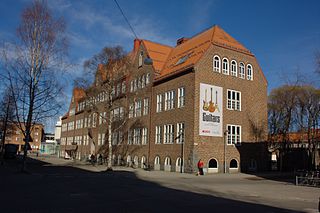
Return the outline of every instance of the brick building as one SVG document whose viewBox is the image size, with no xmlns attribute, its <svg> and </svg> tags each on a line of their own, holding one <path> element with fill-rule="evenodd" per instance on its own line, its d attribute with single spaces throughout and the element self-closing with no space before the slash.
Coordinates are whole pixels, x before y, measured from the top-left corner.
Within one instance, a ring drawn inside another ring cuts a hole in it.
<svg viewBox="0 0 320 213">
<path fill-rule="evenodd" d="M 10 123 L 9 127 L 7 130 L 5 140 L 5 144 L 14 144 L 18 146 L 18 150 L 19 152 L 23 152 L 25 144 L 24 139 L 24 135 L 22 131 L 17 127 L 17 124 L 11 123 Z M 44 132 L 44 128 L 42 124 L 36 123 L 38 124 L 33 124 L 32 128 L 31 129 L 31 138 L 30 147 L 32 152 L 37 152 L 40 150 L 41 144 L 43 137 Z M 23 124 L 21 124 L 23 129 L 25 128 Z"/>
<path fill-rule="evenodd" d="M 266 169 L 266 146 L 260 141 L 265 141 L 267 132 L 267 81 L 254 55 L 242 45 L 218 26 L 214 26 L 190 38 L 184 38 L 178 39 L 176 47 L 172 47 L 145 40 L 135 39 L 133 50 L 130 54 L 132 62 L 126 75 L 119 76 L 118 80 L 114 83 L 112 92 L 113 106 L 111 113 L 113 123 L 121 123 L 121 128 L 113 128 L 112 135 L 114 164 L 133 163 L 139 167 L 150 166 L 156 170 L 183 172 L 192 172 L 196 170 L 196 166 L 199 159 L 204 160 L 206 172 L 233 172 Z M 74 157 L 81 159 L 92 153 L 103 152 L 107 135 L 107 118 L 110 112 L 104 111 L 108 98 L 106 93 L 99 89 L 103 84 L 105 76 L 98 67 L 95 83 L 91 86 L 101 91 L 90 95 L 90 91 L 74 89 L 69 111 L 62 119 L 61 152 L 62 156 L 67 156 L 74 153 Z M 92 102 L 95 107 L 93 111 Z"/>
</svg>

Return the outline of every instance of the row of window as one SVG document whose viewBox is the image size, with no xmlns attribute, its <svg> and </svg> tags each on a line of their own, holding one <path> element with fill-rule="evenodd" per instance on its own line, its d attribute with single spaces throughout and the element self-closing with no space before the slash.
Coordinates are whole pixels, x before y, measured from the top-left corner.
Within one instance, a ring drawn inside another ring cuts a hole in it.
<svg viewBox="0 0 320 213">
<path fill-rule="evenodd" d="M 156 102 L 157 100 L 156 112 L 162 112 L 163 108 L 163 106 L 165 111 L 170 110 L 175 108 L 176 96 L 176 92 L 175 90 L 171 90 L 169 91 L 168 91 L 163 94 L 159 94 L 158 93 Z M 185 89 L 184 87 L 180 87 L 179 89 L 178 87 L 178 103 L 177 107 L 180 108 L 185 106 Z"/>
<path fill-rule="evenodd" d="M 239 63 L 239 67 L 237 61 L 233 60 L 232 60 L 230 64 L 228 59 L 224 57 L 222 60 L 222 64 L 220 57 L 217 55 L 216 54 L 213 58 L 213 71 L 221 73 L 221 72 L 226 75 L 229 75 L 237 77 L 244 79 L 246 78 L 248 80 L 253 80 L 253 68 L 251 64 L 247 64 L 245 67 L 245 64 L 242 62 Z"/>
<path fill-rule="evenodd" d="M 134 103 L 130 103 L 129 106 L 129 112 L 128 117 L 131 118 L 135 117 L 139 117 L 143 115 L 148 115 L 149 111 L 149 98 L 144 98 L 143 101 L 140 99 L 136 100 Z M 142 103 L 143 103 L 143 107 L 142 108 Z"/>
<path fill-rule="evenodd" d="M 155 144 L 173 144 L 175 140 L 178 144 L 184 143 L 185 135 L 185 124 L 183 123 L 177 123 L 176 126 L 176 132 L 175 129 L 175 125 L 173 124 L 167 124 L 159 126 L 156 126 Z"/>
<path fill-rule="evenodd" d="M 146 73 L 148 74 L 145 74 L 134 79 L 130 82 L 130 92 L 135 92 L 139 89 L 142 89 L 146 87 L 150 82 L 150 73 Z"/>
<path fill-rule="evenodd" d="M 178 144 L 184 143 L 185 137 L 185 123 L 177 123 L 175 131 L 175 124 L 168 124 L 157 126 L 156 125 L 155 144 L 172 144 L 175 142 Z M 133 144 L 137 145 L 141 144 L 144 145 L 148 143 L 148 128 L 144 127 L 145 128 L 139 128 L 129 129 L 128 134 L 128 139 L 127 144 Z M 228 132 L 227 135 L 227 143 L 228 145 L 241 143 L 241 126 L 228 124 L 227 127 Z M 61 138 L 61 145 L 70 145 L 74 142 L 80 145 L 88 145 L 89 143 L 89 139 L 88 135 L 83 135 L 83 144 L 82 143 L 82 136 L 77 136 L 73 137 Z M 117 131 L 112 133 L 112 144 L 117 145 L 121 144 L 124 139 L 122 131 Z M 103 145 L 105 140 L 105 133 L 98 133 L 98 145 Z"/>
</svg>

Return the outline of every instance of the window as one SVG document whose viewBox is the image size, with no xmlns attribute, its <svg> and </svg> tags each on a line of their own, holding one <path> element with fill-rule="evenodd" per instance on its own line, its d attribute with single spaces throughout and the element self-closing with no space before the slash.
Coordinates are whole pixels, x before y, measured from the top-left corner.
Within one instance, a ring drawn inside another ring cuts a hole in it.
<svg viewBox="0 0 320 213">
<path fill-rule="evenodd" d="M 124 117 L 124 108 L 123 107 L 119 107 L 119 117 L 121 121 Z"/>
<path fill-rule="evenodd" d="M 232 60 L 231 63 L 231 76 L 237 76 L 237 62 L 234 60 Z"/>
<path fill-rule="evenodd" d="M 222 73 L 226 75 L 229 75 L 229 62 L 227 58 L 224 58 L 223 60 L 222 69 Z"/>
<path fill-rule="evenodd" d="M 101 143 L 101 134 L 99 132 L 98 137 L 98 145 L 102 144 Z"/>
<path fill-rule="evenodd" d="M 140 75 L 138 78 L 138 89 L 141 89 L 142 87 L 142 80 Z"/>
<path fill-rule="evenodd" d="M 185 105 L 185 89 L 184 87 L 180 87 L 179 89 L 178 87 L 178 108 L 184 107 Z"/>
<path fill-rule="evenodd" d="M 158 94 L 157 97 L 157 103 L 156 112 L 161 112 L 162 110 L 162 94 Z"/>
<path fill-rule="evenodd" d="M 99 113 L 99 125 L 101 125 L 103 120 L 103 112 Z"/>
<path fill-rule="evenodd" d="M 175 97 L 175 91 L 173 90 L 171 91 L 169 91 L 165 93 L 165 110 L 169 110 L 173 109 L 175 104 L 174 105 Z"/>
<path fill-rule="evenodd" d="M 127 82 L 123 81 L 121 86 L 122 92 L 122 94 L 125 94 L 126 92 L 126 83 Z"/>
<path fill-rule="evenodd" d="M 251 65 L 249 63 L 247 66 L 247 80 L 253 80 L 253 70 Z"/>
<path fill-rule="evenodd" d="M 130 128 L 128 131 L 128 144 L 133 144 L 133 132 Z"/>
<path fill-rule="evenodd" d="M 140 144 L 141 142 L 141 129 L 140 128 L 136 128 L 135 130 L 134 128 L 134 133 L 133 144 Z"/>
<path fill-rule="evenodd" d="M 185 127 L 184 123 L 177 123 L 177 136 L 176 134 L 177 143 L 184 143 L 185 133 Z"/>
<path fill-rule="evenodd" d="M 135 117 L 140 117 L 141 115 L 141 100 L 137 100 L 135 103 Z"/>
<path fill-rule="evenodd" d="M 227 131 L 228 129 L 227 138 L 227 143 L 228 145 L 235 144 L 240 144 L 241 140 L 241 126 L 237 125 L 227 125 Z"/>
<path fill-rule="evenodd" d="M 143 58 L 143 51 L 141 51 L 139 55 L 138 63 L 138 67 L 141 67 L 142 66 Z"/>
<path fill-rule="evenodd" d="M 162 126 L 156 126 L 156 136 L 155 143 L 157 144 L 161 144 L 162 142 Z"/>
<path fill-rule="evenodd" d="M 245 79 L 245 67 L 243 63 L 241 62 L 239 65 L 239 77 L 243 79 Z"/>
<path fill-rule="evenodd" d="M 220 57 L 218 56 L 214 56 L 213 65 L 213 70 L 217 72 L 220 72 Z"/>
<path fill-rule="evenodd" d="M 146 85 L 150 83 L 150 73 L 147 73 L 146 75 L 146 79 L 145 82 L 146 80 Z"/>
<path fill-rule="evenodd" d="M 143 115 L 147 115 L 149 110 L 149 99 L 147 98 L 144 99 L 144 104 Z"/>
<path fill-rule="evenodd" d="M 159 165 L 160 163 L 160 158 L 161 157 L 157 156 L 156 155 L 154 163 L 155 165 Z"/>
<path fill-rule="evenodd" d="M 141 81 L 141 88 L 144 88 L 146 85 L 146 79 L 145 75 L 143 75 Z"/>
<path fill-rule="evenodd" d="M 231 90 L 227 90 L 227 109 L 232 110 L 236 110 L 240 111 L 241 109 L 241 93 L 238 91 Z"/>
<path fill-rule="evenodd" d="M 134 104 L 132 103 L 130 103 L 129 108 L 129 118 L 133 118 L 134 114 Z"/>
<path fill-rule="evenodd" d="M 164 125 L 164 144 L 172 144 L 174 140 L 174 125 L 170 124 L 166 125 Z"/>
<path fill-rule="evenodd" d="M 116 96 L 119 96 L 121 93 L 121 83 L 118 83 L 116 87 Z"/>
<path fill-rule="evenodd" d="M 238 164 L 237 160 L 233 159 L 230 161 L 230 165 L 229 168 L 234 169 L 238 168 Z"/>
<path fill-rule="evenodd" d="M 137 89 L 137 79 L 134 79 L 133 83 L 134 81 L 133 86 L 133 91 L 135 92 Z"/>
<path fill-rule="evenodd" d="M 142 131 L 142 145 L 144 145 L 148 143 L 148 129 L 147 128 L 143 128 Z"/>
<path fill-rule="evenodd" d="M 131 81 L 130 84 L 130 92 L 133 92 L 134 90 L 134 81 Z"/>
</svg>

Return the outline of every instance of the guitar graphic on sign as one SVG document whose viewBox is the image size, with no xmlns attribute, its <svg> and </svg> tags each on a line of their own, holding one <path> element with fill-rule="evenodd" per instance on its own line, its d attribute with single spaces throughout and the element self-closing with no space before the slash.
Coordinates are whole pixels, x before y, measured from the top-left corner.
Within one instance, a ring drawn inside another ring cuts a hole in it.
<svg viewBox="0 0 320 213">
<path fill-rule="evenodd" d="M 209 103 L 207 101 L 207 88 L 205 91 L 205 100 L 203 102 L 203 109 L 204 111 L 208 111 L 209 105 Z"/>
<path fill-rule="evenodd" d="M 215 106 L 212 99 L 213 99 L 212 96 L 212 87 L 211 90 L 211 99 L 209 103 L 209 110 L 208 108 L 209 112 L 213 113 L 215 110 Z"/>
<path fill-rule="evenodd" d="M 220 112 L 217 99 L 218 95 L 218 91 L 216 91 L 216 100 L 215 107 L 218 112 Z"/>
</svg>

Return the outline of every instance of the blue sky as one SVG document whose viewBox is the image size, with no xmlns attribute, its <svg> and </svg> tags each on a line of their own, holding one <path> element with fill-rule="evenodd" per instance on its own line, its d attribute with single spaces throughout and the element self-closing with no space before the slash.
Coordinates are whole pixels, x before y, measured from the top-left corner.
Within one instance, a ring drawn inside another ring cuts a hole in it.
<svg viewBox="0 0 320 213">
<path fill-rule="evenodd" d="M 284 83 L 298 72 L 303 76 L 307 76 L 311 82 L 319 86 L 319 76 L 314 74 L 315 66 L 315 52 L 320 50 L 320 0 L 301 1 L 295 0 L 267 0 L 263 1 L 249 0 L 236 1 L 226 0 L 164 0 L 160 1 L 152 0 L 117 0 L 140 39 L 141 38 L 173 46 L 179 37 L 190 37 L 213 25 L 218 25 L 255 54 L 269 83 L 269 90 L 279 86 Z M 48 5 L 57 16 L 64 16 L 67 23 L 67 31 L 70 41 L 69 58 L 76 65 L 69 71 L 71 76 L 80 75 L 83 61 L 100 51 L 104 46 L 121 45 L 128 51 L 132 50 L 134 37 L 113 0 L 48 0 Z M 15 30 L 19 23 L 21 11 L 31 0 L 0 0 L 0 42 L 15 38 Z M 71 94 L 71 88 L 67 88 L 66 94 Z"/>
</svg>

